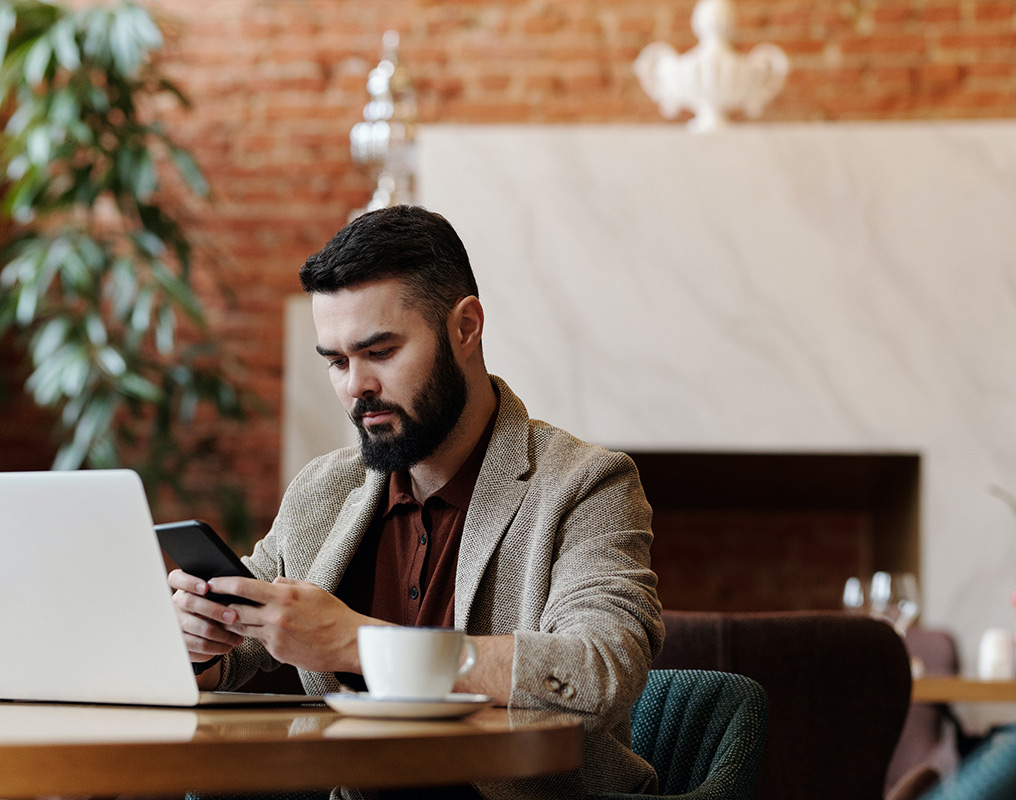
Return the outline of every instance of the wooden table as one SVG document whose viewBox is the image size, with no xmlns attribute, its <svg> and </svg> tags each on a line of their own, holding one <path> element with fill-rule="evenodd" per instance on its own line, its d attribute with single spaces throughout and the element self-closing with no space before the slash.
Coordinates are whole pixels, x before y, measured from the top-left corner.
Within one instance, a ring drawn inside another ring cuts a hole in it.
<svg viewBox="0 0 1016 800">
<path fill-rule="evenodd" d="M 1016 680 L 985 681 L 957 676 L 926 676 L 914 679 L 912 691 L 912 701 L 916 703 L 953 703 L 1016 702 Z"/>
<path fill-rule="evenodd" d="M 578 719 L 564 714 L 487 709 L 460 721 L 408 721 L 360 719 L 342 716 L 324 707 L 194 710 L 0 703 L 0 798 L 66 795 L 171 794 L 188 791 L 239 792 L 330 788 L 336 786 L 383 788 L 464 783 L 489 779 L 531 777 L 575 769 L 581 765 L 583 733 Z"/>
</svg>

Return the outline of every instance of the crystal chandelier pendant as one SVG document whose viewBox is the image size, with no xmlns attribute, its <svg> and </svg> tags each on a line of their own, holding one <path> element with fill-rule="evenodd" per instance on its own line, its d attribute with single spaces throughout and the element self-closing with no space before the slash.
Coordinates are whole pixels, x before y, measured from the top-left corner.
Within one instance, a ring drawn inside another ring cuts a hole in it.
<svg viewBox="0 0 1016 800">
<path fill-rule="evenodd" d="M 364 107 L 363 120 L 355 124 L 350 133 L 351 154 L 354 161 L 370 170 L 376 186 L 368 205 L 351 213 L 350 219 L 372 210 L 413 202 L 414 188 L 414 146 L 417 117 L 416 97 L 409 71 L 398 61 L 399 34 L 390 30 L 383 35 L 381 59 L 369 74 L 366 86 L 370 99 Z"/>
</svg>

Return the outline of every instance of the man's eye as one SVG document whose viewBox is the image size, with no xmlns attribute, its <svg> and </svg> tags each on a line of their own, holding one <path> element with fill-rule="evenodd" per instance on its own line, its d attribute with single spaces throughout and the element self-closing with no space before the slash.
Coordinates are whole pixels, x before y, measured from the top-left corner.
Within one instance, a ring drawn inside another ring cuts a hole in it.
<svg viewBox="0 0 1016 800">
<path fill-rule="evenodd" d="M 388 348 L 380 350 L 371 351 L 371 358 L 381 360 L 388 358 L 393 352 L 393 348 Z"/>
<path fill-rule="evenodd" d="M 329 368 L 334 368 L 342 370 L 346 367 L 348 363 L 348 359 L 333 359 L 328 362 Z"/>
</svg>

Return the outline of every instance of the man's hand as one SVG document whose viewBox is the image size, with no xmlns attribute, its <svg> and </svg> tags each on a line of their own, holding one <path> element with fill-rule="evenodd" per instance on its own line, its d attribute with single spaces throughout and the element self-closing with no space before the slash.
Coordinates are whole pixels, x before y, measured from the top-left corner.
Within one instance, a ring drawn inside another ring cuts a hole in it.
<svg viewBox="0 0 1016 800">
<path fill-rule="evenodd" d="M 183 635 L 192 662 L 205 662 L 216 656 L 225 654 L 243 641 L 243 637 L 224 627 L 237 621 L 237 613 L 233 609 L 208 599 L 204 596 L 209 590 L 208 583 L 177 568 L 169 574 L 168 581 L 171 588 L 175 589 L 172 600 Z M 217 667 L 199 676 L 198 682 L 204 689 L 214 685 L 218 682 L 219 671 Z"/>
<path fill-rule="evenodd" d="M 344 602 L 310 582 L 278 577 L 272 583 L 231 576 L 215 578 L 208 582 L 211 590 L 243 597 L 256 602 L 259 606 L 233 605 L 227 609 L 237 615 L 234 622 L 223 621 L 225 630 L 238 637 L 251 637 L 260 641 L 274 658 L 305 670 L 323 672 L 341 671 L 360 673 L 357 649 L 357 630 L 360 625 L 387 624 L 352 611 Z"/>
<path fill-rule="evenodd" d="M 355 612 L 339 599 L 312 583 L 279 576 L 272 583 L 239 577 L 220 577 L 204 582 L 176 570 L 171 576 L 170 584 L 179 591 L 173 596 L 193 661 L 203 661 L 217 654 L 227 652 L 247 637 L 258 639 L 275 659 L 306 670 L 320 672 L 361 672 L 357 648 L 357 631 L 360 626 L 390 624 Z M 477 667 L 456 684 L 456 691 L 490 694 L 499 704 L 506 705 L 510 694 L 514 639 L 508 636 L 474 637 L 478 652 Z M 259 604 L 222 606 L 202 596 L 209 591 L 243 597 Z M 207 674 L 218 675 L 218 668 L 213 668 Z"/>
</svg>

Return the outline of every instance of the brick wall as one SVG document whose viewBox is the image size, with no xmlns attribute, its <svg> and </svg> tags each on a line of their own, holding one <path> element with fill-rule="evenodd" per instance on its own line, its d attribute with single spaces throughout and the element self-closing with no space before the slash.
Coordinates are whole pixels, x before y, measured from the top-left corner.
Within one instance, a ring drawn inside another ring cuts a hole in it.
<svg viewBox="0 0 1016 800">
<path fill-rule="evenodd" d="M 156 3 L 170 38 L 165 67 L 194 103 L 192 111 L 171 115 L 175 135 L 193 151 L 210 180 L 215 198 L 195 208 L 204 269 L 236 290 L 233 301 L 214 299 L 211 320 L 220 338 L 241 363 L 243 379 L 265 399 L 268 413 L 235 431 L 206 421 L 203 433 L 214 437 L 204 472 L 233 472 L 245 482 L 258 530 L 267 527 L 278 501 L 283 298 L 298 290 L 295 272 L 308 254 L 319 248 L 370 195 L 369 180 L 350 160 L 348 130 L 361 118 L 367 72 L 377 61 L 382 31 L 392 28 L 402 33 L 402 58 L 416 80 L 421 121 L 474 123 L 659 122 L 658 112 L 636 83 L 630 67 L 643 45 L 664 39 L 683 52 L 696 43 L 688 24 L 694 0 L 506 0 L 162 0 Z M 766 40 L 784 48 L 793 60 L 787 87 L 765 113 L 764 121 L 926 119 L 1016 117 L 1016 0 L 735 0 L 741 49 Z M 214 517 L 214 497 L 180 512 Z M 12 445 L 0 428 L 4 452 Z"/>
</svg>

